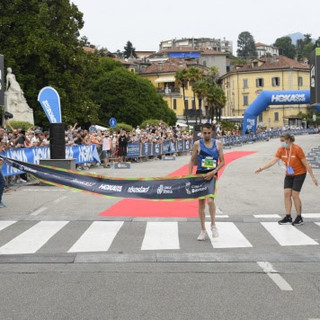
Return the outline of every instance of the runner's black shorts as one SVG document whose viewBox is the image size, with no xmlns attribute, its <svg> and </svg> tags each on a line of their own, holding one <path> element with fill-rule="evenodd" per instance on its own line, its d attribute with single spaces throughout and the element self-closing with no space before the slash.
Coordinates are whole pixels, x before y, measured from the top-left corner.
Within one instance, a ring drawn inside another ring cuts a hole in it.
<svg viewBox="0 0 320 320">
<path fill-rule="evenodd" d="M 300 192 L 303 184 L 306 177 L 306 173 L 302 174 L 293 176 L 286 176 L 284 180 L 284 189 L 291 189 L 295 191 Z"/>
</svg>

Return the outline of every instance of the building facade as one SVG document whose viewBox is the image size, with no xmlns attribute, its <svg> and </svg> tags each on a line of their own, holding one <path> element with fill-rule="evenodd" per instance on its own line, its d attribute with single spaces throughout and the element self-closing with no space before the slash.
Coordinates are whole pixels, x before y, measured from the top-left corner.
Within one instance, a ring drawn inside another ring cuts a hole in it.
<svg viewBox="0 0 320 320">
<path fill-rule="evenodd" d="M 188 110 L 189 118 L 192 118 L 198 106 L 197 99 L 194 100 L 192 88 L 188 82 L 185 88 L 185 102 L 183 99 L 183 93 L 181 85 L 177 81 L 175 77 L 177 71 L 193 66 L 198 68 L 203 69 L 203 66 L 199 65 L 194 61 L 186 61 L 179 59 L 171 58 L 166 61 L 153 63 L 145 69 L 146 70 L 139 75 L 149 80 L 150 80 L 159 93 L 168 104 L 169 108 L 173 110 L 176 114 L 178 119 L 182 119 L 185 120 L 185 104 Z"/>
<path fill-rule="evenodd" d="M 279 56 L 279 49 L 276 47 L 268 45 L 261 43 L 256 43 L 255 46 L 256 46 L 257 56 L 258 58 L 267 57 Z"/>
<path fill-rule="evenodd" d="M 256 59 L 243 66 L 238 67 L 234 70 L 226 74 L 221 77 L 222 87 L 225 93 L 227 101 L 223 111 L 223 116 L 228 117 L 238 117 L 243 115 L 247 107 L 255 100 L 262 90 L 278 91 L 297 90 L 308 90 L 310 87 L 310 70 L 309 66 L 283 56 L 270 58 Z M 300 112 L 307 113 L 307 105 L 298 105 L 286 105 L 270 106 L 258 117 L 257 126 L 271 128 L 271 127 L 296 126 L 301 126 L 301 121 L 299 114 Z"/>
<path fill-rule="evenodd" d="M 224 39 L 207 38 L 201 37 L 203 38 L 189 38 L 173 39 L 161 41 L 159 47 L 160 50 L 171 49 L 179 47 L 181 48 L 186 47 L 190 47 L 194 49 L 207 50 L 213 50 L 221 52 L 229 53 L 233 53 L 233 45 L 232 41 Z"/>
</svg>

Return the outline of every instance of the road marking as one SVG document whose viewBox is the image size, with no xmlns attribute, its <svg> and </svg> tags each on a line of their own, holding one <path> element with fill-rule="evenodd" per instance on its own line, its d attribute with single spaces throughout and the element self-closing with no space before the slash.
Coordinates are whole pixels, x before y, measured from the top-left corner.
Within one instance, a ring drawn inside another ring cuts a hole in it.
<svg viewBox="0 0 320 320">
<path fill-rule="evenodd" d="M 260 222 L 263 226 L 281 246 L 292 246 L 315 245 L 319 245 L 316 241 L 306 235 L 295 227 L 291 225 L 280 225 L 276 222 Z"/>
<path fill-rule="evenodd" d="M 34 253 L 38 250 L 54 235 L 66 225 L 70 221 L 41 221 L 15 238 L 4 245 L 0 249 L 0 254 L 28 254 Z"/>
<path fill-rule="evenodd" d="M 164 250 L 166 249 L 171 250 L 180 249 L 179 239 L 178 224 L 177 222 L 147 222 L 144 238 L 142 243 L 141 250 Z"/>
<path fill-rule="evenodd" d="M 209 230 L 208 233 L 209 237 L 214 248 L 235 248 L 248 247 L 252 247 L 251 243 L 249 242 L 236 226 L 233 222 L 217 222 L 216 225 L 218 229 L 219 237 L 215 238 L 212 238 L 211 231 L 211 223 L 206 221 L 206 229 Z"/>
<path fill-rule="evenodd" d="M 0 221 L 0 231 L 17 222 L 15 221 Z"/>
<path fill-rule="evenodd" d="M 320 213 L 303 213 L 303 218 L 320 218 Z"/>
<path fill-rule="evenodd" d="M 108 251 L 114 239 L 122 226 L 124 222 L 122 221 L 94 221 L 89 227 L 83 234 L 74 244 L 69 250 L 68 252 L 101 252 Z"/>
<path fill-rule="evenodd" d="M 276 214 L 268 214 L 270 215 L 266 214 L 260 214 L 258 215 L 254 215 L 254 218 L 271 218 L 269 219 L 274 218 L 281 218 L 281 216 Z"/>
<path fill-rule="evenodd" d="M 49 208 L 45 207 L 40 207 L 40 208 L 30 213 L 30 215 L 34 216 L 38 215 L 44 211 L 45 211 Z"/>
<path fill-rule="evenodd" d="M 302 231 L 298 230 L 298 228 L 291 225 L 279 225 L 278 223 L 274 222 L 263 222 L 261 223 L 265 228 L 274 238 L 281 246 L 293 246 L 297 245 L 301 246 L 308 245 L 318 245 L 318 243 L 314 240 L 303 233 Z"/>
<path fill-rule="evenodd" d="M 214 216 L 216 217 L 214 218 L 229 218 L 229 215 L 224 214 L 226 215 L 223 214 L 219 214 Z M 210 217 L 210 214 L 208 213 L 206 213 L 206 217 Z"/>
<path fill-rule="evenodd" d="M 273 267 L 271 263 L 262 261 L 263 262 L 257 262 L 257 263 L 261 268 L 270 278 L 282 291 L 293 291 L 293 290 L 289 283 L 280 275 L 278 273 Z"/>
<path fill-rule="evenodd" d="M 320 222 L 315 222 L 316 225 L 320 226 Z"/>
<path fill-rule="evenodd" d="M 67 196 L 62 196 L 53 201 L 54 203 L 58 203 L 63 200 L 67 198 Z"/>
</svg>

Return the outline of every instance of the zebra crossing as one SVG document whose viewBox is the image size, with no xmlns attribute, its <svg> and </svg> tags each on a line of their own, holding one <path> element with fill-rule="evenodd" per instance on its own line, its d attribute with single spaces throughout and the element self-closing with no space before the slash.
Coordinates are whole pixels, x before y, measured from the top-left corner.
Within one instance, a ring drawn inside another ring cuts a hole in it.
<svg viewBox="0 0 320 320">
<path fill-rule="evenodd" d="M 212 238 L 209 231 L 210 245 L 200 243 L 195 240 L 199 229 L 198 223 L 181 221 L 147 221 L 141 222 L 123 221 L 18 221 L 0 221 L 0 255 L 12 255 L 33 254 L 47 252 L 56 253 L 115 252 L 119 251 L 126 252 L 130 251 L 132 247 L 141 252 L 164 250 L 188 251 L 188 245 L 192 244 L 190 250 L 202 250 L 229 249 L 258 248 L 268 244 L 277 247 L 296 247 L 319 246 L 320 222 L 309 222 L 302 227 L 298 228 L 291 225 L 280 225 L 276 222 L 263 221 L 252 223 L 236 222 L 225 221 L 217 222 L 219 233 L 219 238 Z M 256 237 L 264 239 L 264 244 L 257 242 Z M 206 222 L 206 228 L 210 231 L 210 222 Z"/>
</svg>

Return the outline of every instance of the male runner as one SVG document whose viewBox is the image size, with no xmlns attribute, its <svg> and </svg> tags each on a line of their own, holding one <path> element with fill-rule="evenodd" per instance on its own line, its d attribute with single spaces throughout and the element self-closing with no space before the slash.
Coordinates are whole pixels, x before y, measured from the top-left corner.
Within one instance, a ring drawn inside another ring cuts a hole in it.
<svg viewBox="0 0 320 320">
<path fill-rule="evenodd" d="M 196 174 L 203 174 L 205 180 L 209 181 L 213 178 L 217 179 L 217 172 L 225 165 L 222 143 L 212 137 L 213 130 L 212 129 L 212 125 L 208 123 L 202 125 L 202 138 L 194 143 L 192 151 L 192 155 L 189 164 L 189 174 L 192 174 L 193 167 L 196 159 L 198 160 L 198 164 Z M 205 207 L 206 199 L 199 199 L 199 215 L 201 227 L 201 232 L 197 239 L 197 240 L 202 241 L 206 240 L 208 237 L 205 226 Z M 215 213 L 216 209 L 215 207 L 214 198 L 207 198 L 207 201 L 211 218 L 211 227 L 212 237 L 217 237 L 219 236 L 217 228 L 215 224 Z"/>
</svg>

